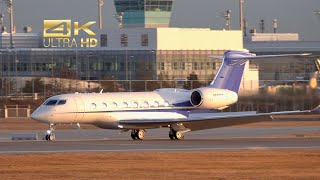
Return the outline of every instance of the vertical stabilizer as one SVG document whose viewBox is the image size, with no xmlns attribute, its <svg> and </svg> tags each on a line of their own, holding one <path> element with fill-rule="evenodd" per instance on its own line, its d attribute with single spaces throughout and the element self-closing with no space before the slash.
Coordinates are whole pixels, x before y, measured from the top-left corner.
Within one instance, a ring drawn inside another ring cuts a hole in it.
<svg viewBox="0 0 320 180">
<path fill-rule="evenodd" d="M 219 70 L 214 79 L 210 84 L 208 87 L 223 89 L 225 89 L 238 93 L 243 74 L 246 62 L 249 60 L 256 60 L 263 59 L 261 60 L 279 58 L 284 57 L 288 57 L 297 58 L 306 57 L 311 55 L 313 55 L 309 53 L 297 54 L 291 54 L 269 55 L 261 55 L 257 56 L 253 54 L 247 52 L 237 51 L 227 51 L 222 58 L 223 62 Z M 215 58 L 215 55 L 211 57 Z"/>
<path fill-rule="evenodd" d="M 223 57 L 223 62 L 219 70 L 214 79 L 210 84 L 209 87 L 223 89 L 225 89 L 238 93 L 245 66 L 248 57 L 253 57 L 256 55 L 250 53 L 239 51 L 226 51 Z"/>
</svg>

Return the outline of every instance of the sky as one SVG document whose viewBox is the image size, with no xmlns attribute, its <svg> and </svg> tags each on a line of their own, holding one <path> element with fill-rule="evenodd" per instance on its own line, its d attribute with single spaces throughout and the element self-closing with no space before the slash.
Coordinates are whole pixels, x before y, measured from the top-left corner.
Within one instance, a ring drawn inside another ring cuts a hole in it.
<svg viewBox="0 0 320 180">
<path fill-rule="evenodd" d="M 314 11 L 320 8 L 320 0 L 244 0 L 244 16 L 247 20 L 249 25 L 249 29 L 254 28 L 258 29 L 260 20 L 264 19 L 266 23 L 266 32 L 272 32 L 272 22 L 274 18 L 278 18 L 278 32 L 285 33 L 300 33 L 300 40 L 311 41 L 315 40 L 320 41 L 320 17 L 315 15 Z M 42 31 L 43 19 L 70 19 L 81 22 L 93 21 L 97 19 L 97 0 L 14 0 L 14 22 L 18 31 L 22 30 L 24 26 L 32 26 L 33 32 L 38 32 Z M 226 10 L 231 10 L 232 22 L 232 29 L 239 29 L 239 0 L 175 0 L 171 20 L 171 26 L 176 27 L 201 28 L 224 29 L 225 20 L 219 15 Z M 103 15 L 103 28 L 117 28 L 117 23 L 113 16 L 115 9 L 113 4 L 113 0 L 104 0 Z M 1 2 L 0 7 L 1 12 L 5 14 L 5 18 L 6 24 L 9 19 L 5 8 Z"/>
</svg>

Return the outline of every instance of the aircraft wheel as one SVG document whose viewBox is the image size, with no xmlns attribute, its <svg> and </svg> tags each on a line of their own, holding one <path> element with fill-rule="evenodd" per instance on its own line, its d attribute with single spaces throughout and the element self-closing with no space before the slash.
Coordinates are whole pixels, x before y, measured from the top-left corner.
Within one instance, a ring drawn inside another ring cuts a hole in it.
<svg viewBox="0 0 320 180">
<path fill-rule="evenodd" d="M 45 140 L 49 141 L 49 140 L 48 136 L 50 135 L 46 134 L 45 136 Z"/>
<path fill-rule="evenodd" d="M 172 140 L 175 140 L 174 135 L 174 134 L 170 132 L 169 134 L 169 138 Z"/>
<path fill-rule="evenodd" d="M 49 141 L 54 141 L 55 139 L 55 135 L 53 134 L 47 134 L 45 137 L 46 140 Z"/>
<path fill-rule="evenodd" d="M 48 130 L 46 135 L 45 138 L 47 141 L 54 141 L 55 140 L 55 136 L 54 132 L 55 128 L 55 124 L 49 124 L 49 130 Z"/>
<path fill-rule="evenodd" d="M 169 134 L 169 138 L 172 140 L 180 140 L 184 138 L 184 134 L 182 132 L 173 130 L 174 129 L 170 129 Z"/>
<path fill-rule="evenodd" d="M 138 130 L 136 135 L 137 139 L 141 140 L 145 139 L 144 138 L 145 131 L 143 130 Z"/>
<path fill-rule="evenodd" d="M 174 137 L 176 140 L 180 140 L 184 139 L 184 134 L 182 132 L 178 131 L 176 133 L 175 131 Z"/>
<path fill-rule="evenodd" d="M 131 133 L 131 137 L 134 141 L 135 140 L 137 139 L 135 130 L 132 130 Z"/>
</svg>

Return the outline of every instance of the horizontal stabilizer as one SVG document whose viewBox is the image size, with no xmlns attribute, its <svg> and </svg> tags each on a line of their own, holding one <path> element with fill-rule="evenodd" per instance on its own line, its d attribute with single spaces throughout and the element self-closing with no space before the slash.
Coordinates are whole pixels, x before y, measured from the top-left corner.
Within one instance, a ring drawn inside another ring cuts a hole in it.
<svg viewBox="0 0 320 180">
<path fill-rule="evenodd" d="M 243 56 L 236 56 L 234 57 L 230 56 L 229 55 L 228 60 L 240 60 L 247 59 L 245 60 L 260 59 L 272 58 L 283 57 L 297 57 L 295 58 L 309 56 L 313 55 L 310 53 L 294 54 L 288 54 L 272 55 L 258 55 L 258 56 L 255 54 L 249 53 L 251 54 L 247 53 L 250 55 L 246 56 L 245 55 Z M 222 56 L 209 56 L 209 58 L 221 59 L 225 58 Z"/>
</svg>

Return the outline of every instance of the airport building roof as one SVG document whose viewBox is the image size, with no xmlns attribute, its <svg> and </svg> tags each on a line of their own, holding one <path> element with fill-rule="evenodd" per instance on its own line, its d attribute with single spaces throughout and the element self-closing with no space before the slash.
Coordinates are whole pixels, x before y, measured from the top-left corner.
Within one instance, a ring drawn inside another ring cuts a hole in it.
<svg viewBox="0 0 320 180">
<path fill-rule="evenodd" d="M 101 33 L 100 38 L 104 37 L 104 40 L 100 39 L 100 42 L 108 42 L 100 45 L 102 49 L 103 48 L 110 50 L 180 50 L 243 50 L 243 40 L 241 31 L 229 31 L 213 30 L 205 28 L 126 28 L 122 30 L 117 30 L 105 31 Z"/>
<path fill-rule="evenodd" d="M 244 43 L 244 47 L 252 52 L 268 53 L 272 52 L 273 53 L 280 53 L 287 52 L 285 53 L 296 52 L 310 52 L 318 54 L 320 54 L 320 41 L 276 41 L 272 42 L 246 42 Z"/>
</svg>

